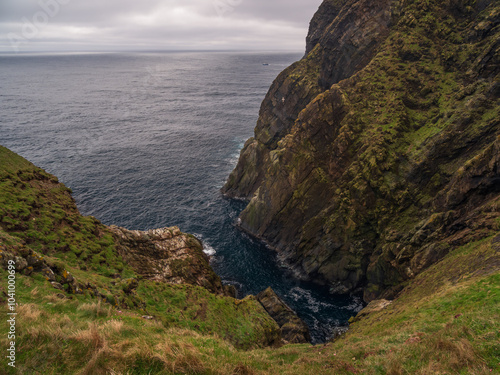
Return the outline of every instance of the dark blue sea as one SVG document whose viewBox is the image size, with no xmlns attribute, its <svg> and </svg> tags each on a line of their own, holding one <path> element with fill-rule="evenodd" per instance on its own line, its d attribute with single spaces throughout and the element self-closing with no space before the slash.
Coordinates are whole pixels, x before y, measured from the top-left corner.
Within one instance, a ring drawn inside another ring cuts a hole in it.
<svg viewBox="0 0 500 375">
<path fill-rule="evenodd" d="M 270 285 L 309 325 L 315 343 L 326 341 L 335 326 L 342 325 L 363 306 L 359 298 L 330 295 L 324 288 L 295 280 L 288 270 L 278 264 L 274 253 L 258 242 L 237 230 L 234 225 L 245 203 L 222 198 L 220 189 L 236 164 L 239 153 L 246 139 L 252 136 L 261 103 L 274 78 L 286 67 L 301 57 L 301 53 L 243 53 L 171 52 L 173 53 L 46 54 L 0 55 L 0 143 L 55 175 L 71 189 L 82 214 L 95 216 L 103 222 L 140 230 L 176 225 L 183 231 L 195 234 L 204 241 L 206 252 L 212 255 L 212 266 L 225 282 L 236 285 L 240 296 L 257 293 Z"/>
</svg>

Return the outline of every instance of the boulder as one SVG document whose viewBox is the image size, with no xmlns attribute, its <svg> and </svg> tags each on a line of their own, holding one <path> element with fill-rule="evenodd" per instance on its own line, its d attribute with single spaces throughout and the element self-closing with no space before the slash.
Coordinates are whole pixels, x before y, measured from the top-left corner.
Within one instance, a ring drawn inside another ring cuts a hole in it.
<svg viewBox="0 0 500 375">
<path fill-rule="evenodd" d="M 256 297 L 267 312 L 277 323 L 281 329 L 282 337 L 285 340 L 290 343 L 305 343 L 310 342 L 311 339 L 308 327 L 285 302 L 282 301 L 270 287 L 259 293 Z"/>
</svg>

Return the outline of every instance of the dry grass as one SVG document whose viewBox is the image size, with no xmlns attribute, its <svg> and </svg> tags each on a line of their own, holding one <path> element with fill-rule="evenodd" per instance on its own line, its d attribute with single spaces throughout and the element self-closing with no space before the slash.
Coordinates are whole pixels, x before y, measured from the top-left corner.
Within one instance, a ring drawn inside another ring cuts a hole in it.
<svg viewBox="0 0 500 375">
<path fill-rule="evenodd" d="M 98 326 L 94 323 L 89 323 L 89 327 L 84 330 L 78 330 L 70 337 L 75 340 L 82 342 L 87 345 L 94 349 L 98 349 L 103 347 L 106 341 L 104 337 L 99 332 Z"/>
<path fill-rule="evenodd" d="M 26 321 L 35 321 L 41 317 L 42 313 L 42 312 L 38 306 L 32 303 L 28 303 L 30 304 L 25 304 L 17 306 L 17 312 L 19 316 L 19 319 L 22 319 Z"/>
<path fill-rule="evenodd" d="M 387 361 L 387 375 L 400 375 L 404 373 L 400 358 L 397 356 L 392 354 L 388 356 Z"/>
<path fill-rule="evenodd" d="M 439 337 L 435 339 L 432 348 L 447 357 L 446 359 L 450 366 L 457 371 L 462 368 L 470 368 L 478 364 L 479 360 L 474 351 L 472 344 L 468 340 L 463 338 L 456 340 L 454 340 L 448 337 Z"/>
<path fill-rule="evenodd" d="M 116 371 L 112 369 L 111 368 L 108 372 L 108 375 L 128 375 L 131 373 L 128 371 L 124 372 Z"/>
<path fill-rule="evenodd" d="M 185 374 L 206 372 L 206 368 L 203 362 L 200 358 L 202 354 L 192 344 L 183 342 L 176 342 L 168 339 L 155 346 L 155 353 L 152 357 L 164 363 L 166 368 L 176 374 Z"/>
<path fill-rule="evenodd" d="M 61 302 L 61 298 L 56 295 L 58 294 L 51 294 L 44 296 L 44 300 L 48 301 L 48 303 L 57 304 Z"/>
<path fill-rule="evenodd" d="M 233 369 L 232 374 L 233 375 L 252 375 L 256 374 L 251 368 L 246 365 L 240 363 Z"/>
<path fill-rule="evenodd" d="M 54 326 L 47 324 L 35 324 L 28 326 L 23 334 L 30 337 L 32 341 L 36 342 L 37 341 L 45 341 L 48 337 L 52 341 L 57 342 L 61 342 L 67 339 L 68 337 L 67 333 L 58 325 Z"/>
<path fill-rule="evenodd" d="M 103 325 L 103 329 L 112 333 L 118 333 L 122 330 L 124 325 L 123 321 L 113 319 L 107 322 Z"/>
<path fill-rule="evenodd" d="M 86 313 L 91 317 L 107 317 L 111 316 L 112 306 L 105 304 L 103 304 L 100 300 L 97 302 L 91 303 L 87 303 L 83 304 L 78 307 L 78 310 Z"/>
</svg>

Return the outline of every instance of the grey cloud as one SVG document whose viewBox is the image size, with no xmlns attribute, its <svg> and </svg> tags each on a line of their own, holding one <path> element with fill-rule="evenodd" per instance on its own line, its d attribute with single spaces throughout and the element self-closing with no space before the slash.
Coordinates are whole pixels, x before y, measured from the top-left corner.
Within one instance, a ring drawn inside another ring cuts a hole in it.
<svg viewBox="0 0 500 375">
<path fill-rule="evenodd" d="M 0 0 L 0 51 L 7 51 L 12 49 L 8 34 L 13 33 L 21 38 L 17 40 L 20 50 L 81 49 L 174 49 L 302 49 L 309 20 L 321 1 L 296 0 L 291 7 L 290 1 L 278 0 L 273 1 L 265 0 L 118 0 L 23 0 Z M 50 15 L 48 24 L 39 25 L 36 32 L 26 38 L 26 20 L 33 23 L 33 16 L 44 9 Z M 59 5 L 55 2 L 68 3 Z"/>
</svg>

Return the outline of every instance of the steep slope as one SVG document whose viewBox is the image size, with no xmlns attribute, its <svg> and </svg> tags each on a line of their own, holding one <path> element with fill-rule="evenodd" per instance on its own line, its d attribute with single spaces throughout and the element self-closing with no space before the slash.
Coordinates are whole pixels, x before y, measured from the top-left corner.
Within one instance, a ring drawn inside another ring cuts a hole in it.
<svg viewBox="0 0 500 375">
<path fill-rule="evenodd" d="M 52 176 L 4 148 L 0 148 L 0 281 L 0 309 L 5 313 L 14 305 L 16 314 L 15 338 L 0 337 L 0 346 L 5 349 L 16 346 L 15 368 L 8 366 L 5 359 L 1 372 L 8 374 L 139 374 L 198 374 L 223 375 L 246 374 L 428 374 L 443 373 L 488 374 L 500 371 L 500 232 L 456 249 L 412 279 L 394 301 L 376 300 L 353 319 L 349 331 L 334 342 L 323 345 L 294 344 L 276 348 L 265 347 L 279 342 L 283 330 L 295 337 L 307 334 L 286 307 L 275 304 L 273 292 L 268 289 L 259 296 L 265 308 L 253 297 L 237 300 L 200 287 L 198 281 L 211 280 L 209 268 L 198 273 L 205 263 L 185 258 L 186 253 L 200 251 L 197 241 L 174 227 L 144 232 L 129 231 L 122 228 L 107 228 L 94 219 L 80 216 L 67 189 Z M 15 295 L 9 287 L 9 260 L 16 262 Z M 171 267 L 170 256 L 179 257 L 179 267 Z M 281 330 L 264 309 L 269 310 L 282 325 Z M 190 277 L 180 280 L 192 271 L 200 278 Z M 7 333 L 10 326 L 6 319 L 2 326 Z"/>
<path fill-rule="evenodd" d="M 237 166 L 222 191 L 229 196 L 250 199 L 241 216 L 241 228 L 267 242 L 279 252 L 280 256 L 303 277 L 330 286 L 333 294 L 364 290 L 364 300 L 394 297 L 408 281 L 458 247 L 490 235 L 499 228 L 500 180 L 498 169 L 500 153 L 499 78 L 500 2 L 492 0 L 477 1 L 455 0 L 443 1 L 419 0 L 395 1 L 331 1 L 325 0 L 311 22 L 306 56 L 280 74 L 273 84 L 262 105 L 254 137 L 246 143 Z"/>
<path fill-rule="evenodd" d="M 164 322 L 157 319 L 146 319 L 133 310 L 116 310 L 110 306 L 75 295 L 73 299 L 63 298 L 42 278 L 18 275 L 17 284 L 18 311 L 16 330 L 17 368 L 4 367 L 6 374 L 32 374 L 55 375 L 62 374 L 197 374 L 201 375 L 268 374 L 302 375 L 307 374 L 467 374 L 473 375 L 499 373 L 500 367 L 500 231 L 496 236 L 461 247 L 414 278 L 394 301 L 374 301 L 354 319 L 349 331 L 334 342 L 316 346 L 297 344 L 274 349 L 270 348 L 240 351 L 228 342 L 206 332 L 200 334 L 201 329 L 215 323 L 228 324 L 223 320 L 234 316 L 233 304 L 222 301 L 202 288 L 186 285 L 144 284 L 141 289 L 149 288 L 149 305 L 170 311 L 170 326 L 165 329 Z M 254 327 L 241 318 L 226 326 L 229 337 L 250 337 Z M 244 300 L 237 305 L 240 314 L 251 306 L 252 301 Z M 0 302 L 6 304 L 5 292 L 6 284 L 0 284 Z M 187 323 L 193 316 L 193 322 L 180 329 L 178 323 L 182 320 Z M 0 267 L 0 279 L 7 280 L 7 272 Z M 4 349 L 8 347 L 6 337 L 0 341 Z M 252 316 L 257 320 L 257 311 L 250 310 Z M 161 298 L 168 298 L 168 304 L 162 304 Z M 203 302 L 205 309 L 196 309 Z"/>
<path fill-rule="evenodd" d="M 0 267 L 4 276 L 0 289 L 0 304 L 4 312 L 7 307 L 7 271 L 10 263 L 14 262 L 16 273 L 16 301 L 20 306 L 32 303 L 40 306 L 57 302 L 58 308 L 54 310 L 48 309 L 45 313 L 58 316 L 63 311 L 77 320 L 87 313 L 97 318 L 101 315 L 116 316 L 123 313 L 140 325 L 143 320 L 154 320 L 157 330 L 172 328 L 185 328 L 199 333 L 217 335 L 239 348 L 247 348 L 281 344 L 281 329 L 255 298 L 249 297 L 243 300 L 232 298 L 230 288 L 223 287 L 219 276 L 215 274 L 202 251 L 202 244 L 193 236 L 182 232 L 176 227 L 152 230 L 144 232 L 104 226 L 97 219 L 80 215 L 68 188 L 58 182 L 56 178 L 0 145 Z M 22 345 L 30 342 L 30 333 L 18 333 L 18 337 L 27 334 L 18 344 Z M 19 315 L 18 324 L 29 318 Z"/>
</svg>

